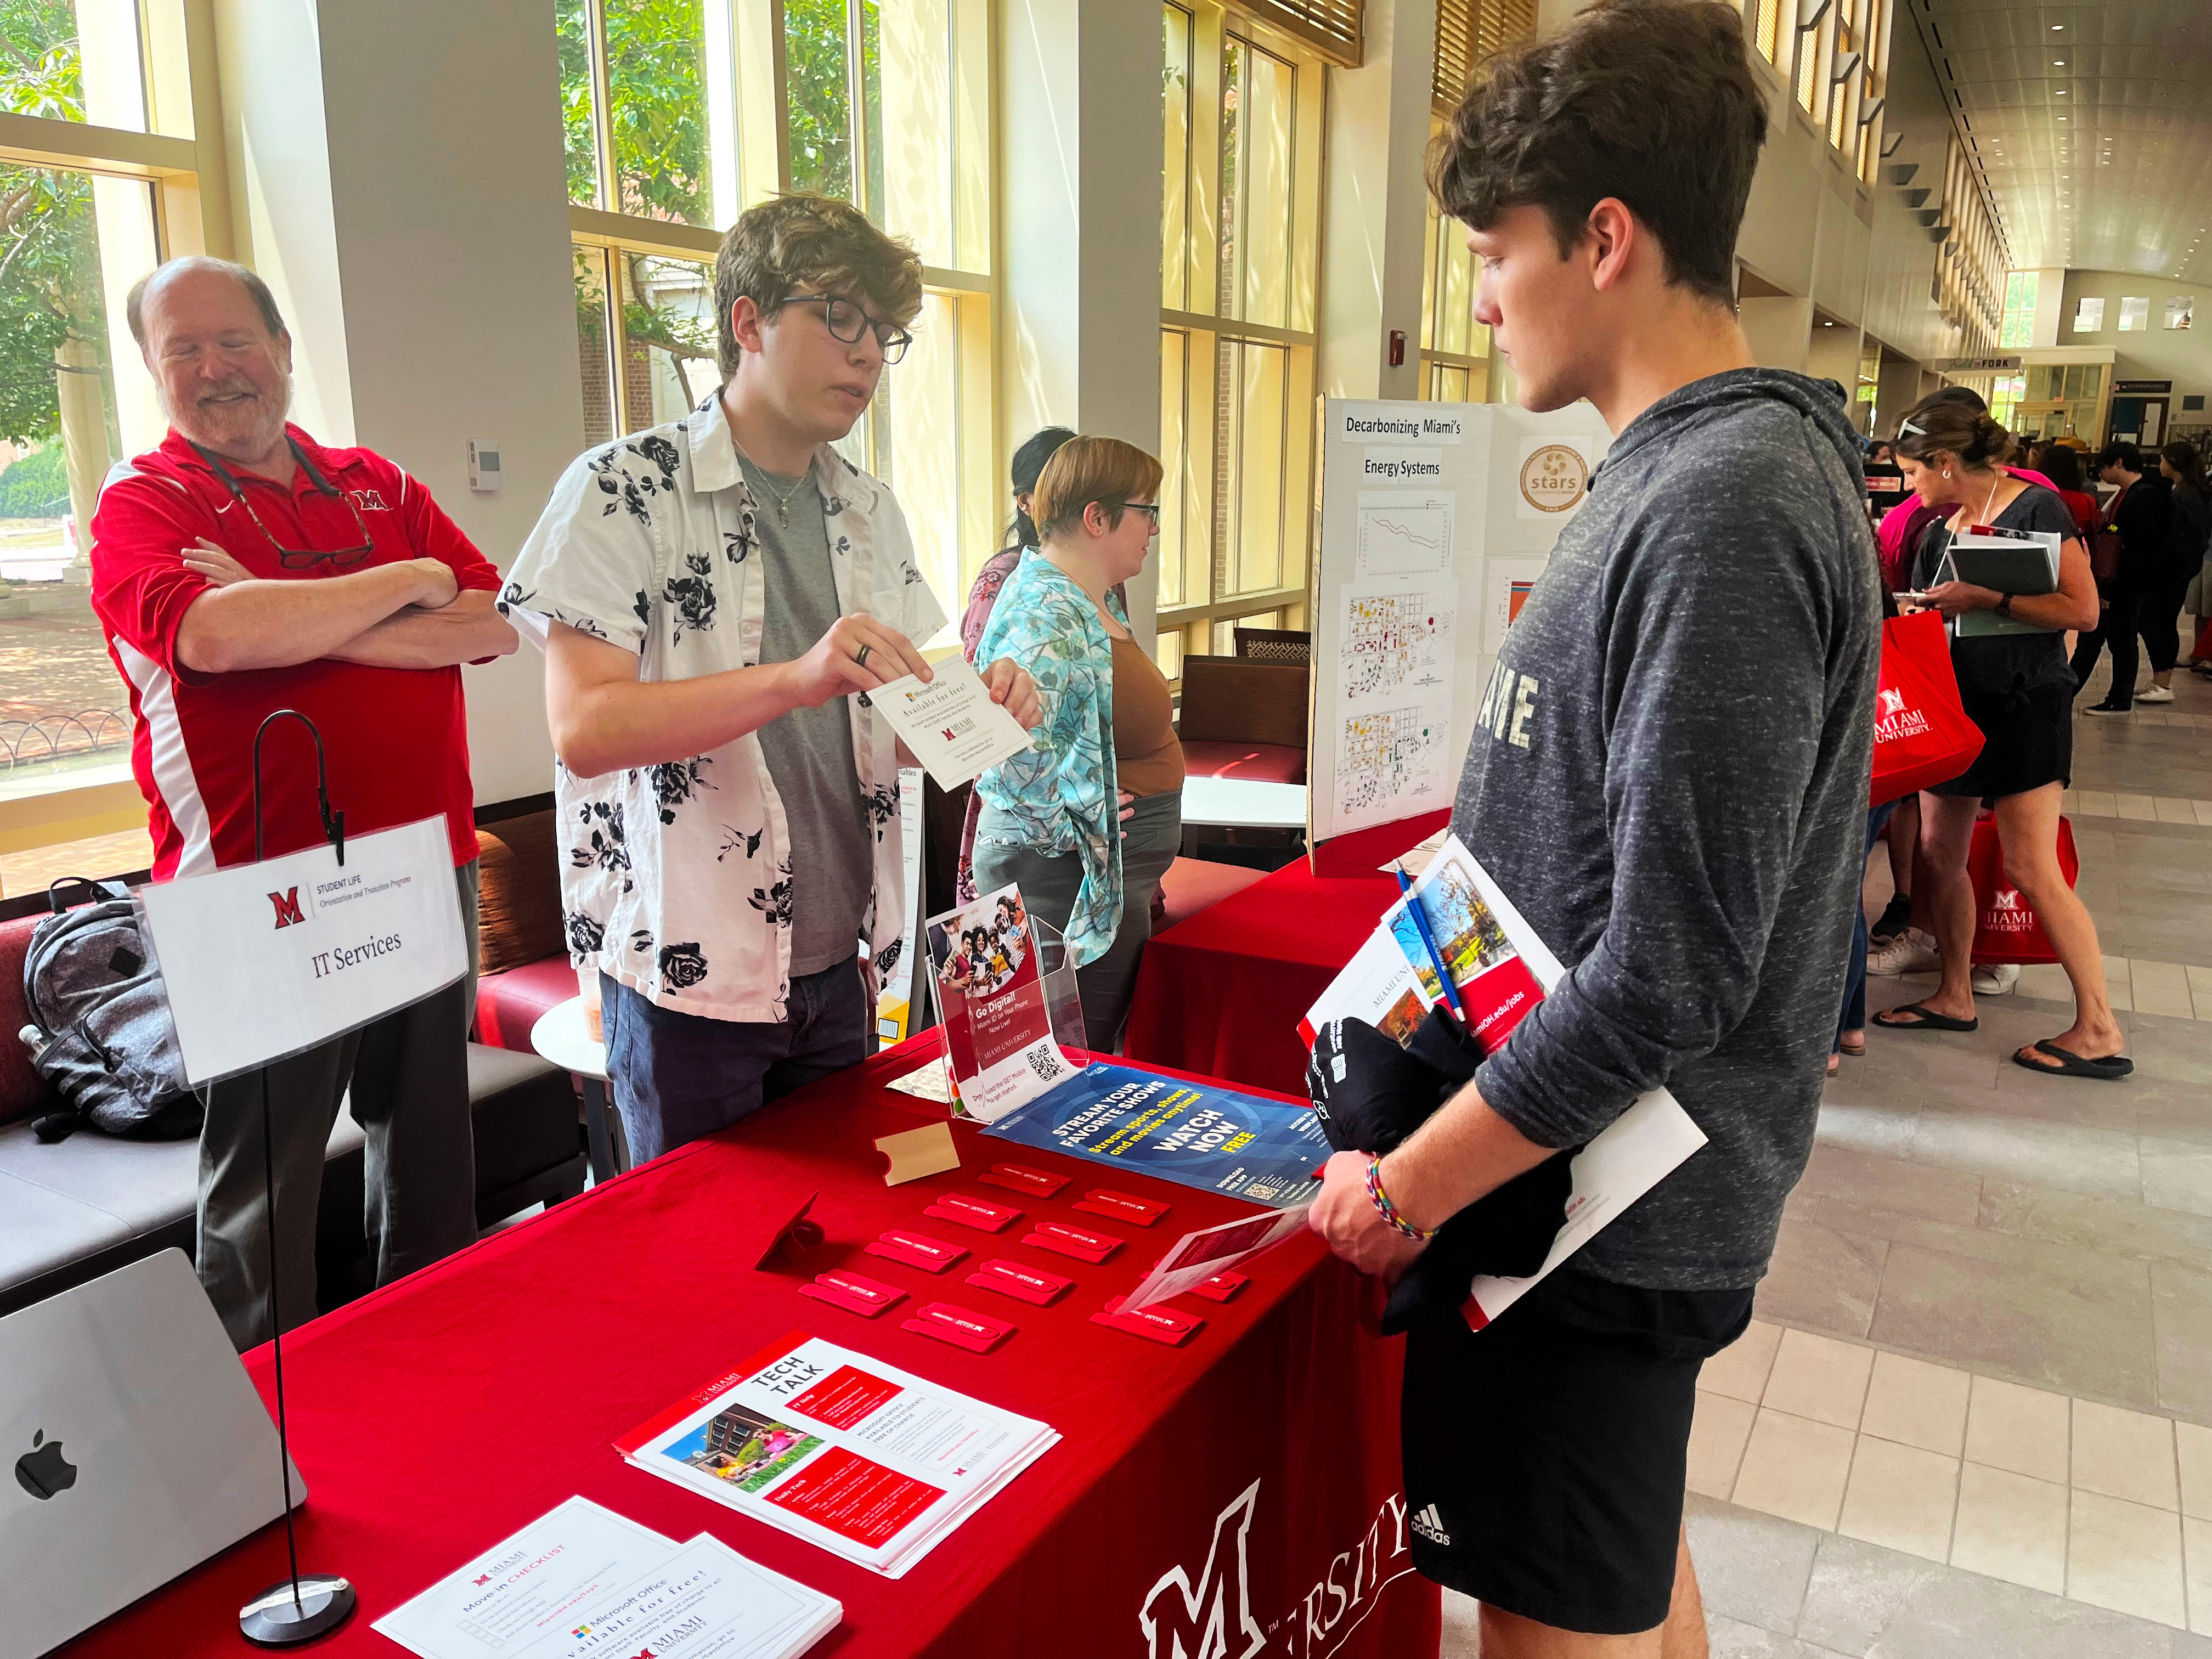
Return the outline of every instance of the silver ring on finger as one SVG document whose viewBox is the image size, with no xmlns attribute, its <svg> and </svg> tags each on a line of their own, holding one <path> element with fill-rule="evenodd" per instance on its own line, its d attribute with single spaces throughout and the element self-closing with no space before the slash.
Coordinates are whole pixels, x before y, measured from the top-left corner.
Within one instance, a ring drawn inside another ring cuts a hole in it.
<svg viewBox="0 0 2212 1659">
<path fill-rule="evenodd" d="M 868 657 L 872 648 L 872 645 L 864 643 L 860 647 L 855 656 L 856 665 L 865 666 Z"/>
</svg>

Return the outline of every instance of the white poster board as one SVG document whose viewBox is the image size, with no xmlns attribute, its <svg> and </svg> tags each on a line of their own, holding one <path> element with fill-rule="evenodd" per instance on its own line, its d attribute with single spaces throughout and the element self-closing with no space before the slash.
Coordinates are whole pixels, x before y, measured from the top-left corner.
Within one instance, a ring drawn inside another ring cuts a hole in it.
<svg viewBox="0 0 2212 1659">
<path fill-rule="evenodd" d="M 1540 575 L 1562 524 L 1577 510 L 1611 437 L 1589 404 L 1537 416 L 1511 405 L 1324 399 L 1322 416 L 1321 520 L 1310 616 L 1313 643 L 1308 770 L 1310 842 L 1449 807 L 1482 688 L 1517 606 Z"/>
</svg>

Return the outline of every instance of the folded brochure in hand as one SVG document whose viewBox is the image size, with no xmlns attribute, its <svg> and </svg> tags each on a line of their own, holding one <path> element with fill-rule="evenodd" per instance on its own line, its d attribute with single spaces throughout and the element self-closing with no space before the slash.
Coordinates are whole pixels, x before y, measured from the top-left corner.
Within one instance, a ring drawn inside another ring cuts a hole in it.
<svg viewBox="0 0 2212 1659">
<path fill-rule="evenodd" d="M 867 694 L 869 704 L 884 718 L 942 789 L 952 790 L 1032 744 L 1033 738 L 991 695 L 974 669 L 956 653 L 932 664 L 932 678 L 927 683 L 912 675 L 890 682 Z"/>
<path fill-rule="evenodd" d="M 841 1603 L 745 1559 L 706 1534 L 683 1546 L 580 1497 L 574 1497 L 376 1621 L 376 1631 L 426 1659 L 586 1659 L 586 1656 L 700 1653 L 722 1659 L 793 1659 L 842 1622 Z"/>
<path fill-rule="evenodd" d="M 629 1462 L 888 1577 L 898 1577 L 1060 1437 L 1048 1425 L 990 1406 L 801 1332 L 793 1332 L 614 1443 Z"/>
<path fill-rule="evenodd" d="M 1310 1046 L 1320 1027 L 1331 1020 L 1358 1017 L 1403 1044 L 1441 995 L 1441 984 L 1407 906 L 1419 903 L 1465 1007 L 1467 1022 L 1488 1051 L 1496 1051 L 1565 975 L 1564 967 L 1456 836 L 1450 837 L 1306 1015 L 1299 1029 Z M 1538 1273 L 1522 1279 L 1484 1274 L 1474 1279 L 1463 1312 L 1473 1328 L 1480 1329 L 1704 1145 L 1706 1138 L 1663 1087 L 1640 1096 L 1572 1158 L 1573 1190 L 1551 1251 Z"/>
</svg>

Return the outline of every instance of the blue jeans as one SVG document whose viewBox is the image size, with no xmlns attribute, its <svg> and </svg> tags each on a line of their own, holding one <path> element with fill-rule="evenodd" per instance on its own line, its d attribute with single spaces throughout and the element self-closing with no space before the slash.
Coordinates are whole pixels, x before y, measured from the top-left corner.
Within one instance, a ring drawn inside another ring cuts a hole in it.
<svg viewBox="0 0 2212 1659">
<path fill-rule="evenodd" d="M 766 1104 L 813 1081 L 857 1064 L 872 1050 L 872 1021 L 855 957 L 817 974 L 792 978 L 787 1005 L 791 1018 L 782 1024 L 725 1021 L 657 1006 L 635 990 L 602 974 L 602 1015 L 610 1093 L 621 1116 L 633 1165 L 736 1123 Z"/>
<path fill-rule="evenodd" d="M 1853 905 L 1853 933 L 1850 963 L 1833 1052 L 1841 1053 L 1841 1036 L 1844 1031 L 1863 1030 L 1867 1024 L 1865 987 L 1868 975 L 1869 929 L 1864 913 L 1863 897 L 1855 892 Z M 1897 804 L 1894 800 L 1870 810 L 1868 814 L 1866 840 L 1859 870 L 1863 888 L 1865 858 L 1870 854 Z"/>
</svg>

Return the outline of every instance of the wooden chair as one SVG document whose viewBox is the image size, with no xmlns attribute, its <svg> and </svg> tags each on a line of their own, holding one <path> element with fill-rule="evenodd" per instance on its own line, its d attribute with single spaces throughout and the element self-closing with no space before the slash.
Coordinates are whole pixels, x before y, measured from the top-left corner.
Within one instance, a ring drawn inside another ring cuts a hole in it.
<svg viewBox="0 0 2212 1659">
<path fill-rule="evenodd" d="M 1182 659 L 1182 703 L 1178 733 L 1186 745 L 1194 742 L 1249 744 L 1306 749 L 1310 673 L 1309 664 L 1206 655 L 1187 655 Z"/>
<path fill-rule="evenodd" d="M 1311 635 L 1309 631 L 1237 627 L 1233 630 L 1235 657 L 1241 660 L 1294 665 L 1303 667 L 1310 665 Z"/>
</svg>

